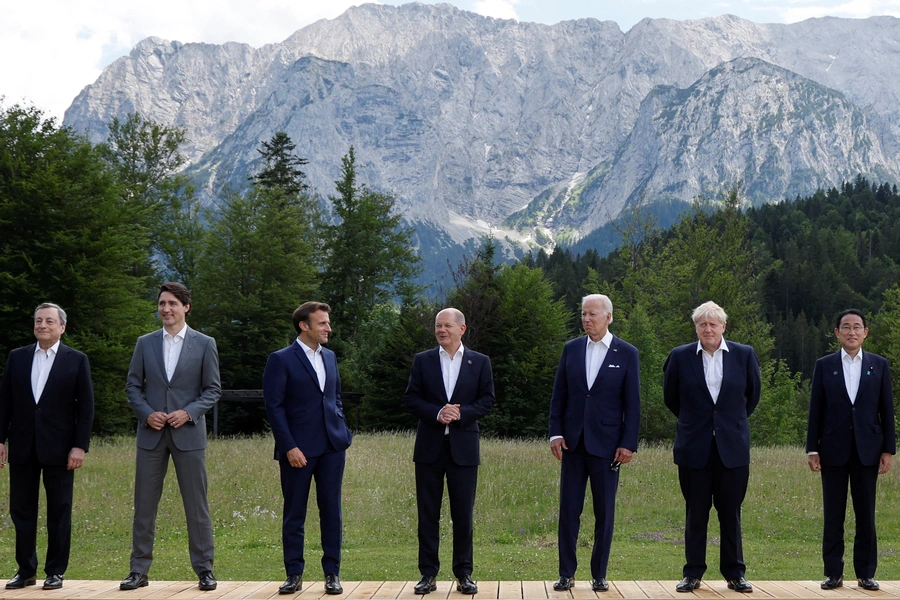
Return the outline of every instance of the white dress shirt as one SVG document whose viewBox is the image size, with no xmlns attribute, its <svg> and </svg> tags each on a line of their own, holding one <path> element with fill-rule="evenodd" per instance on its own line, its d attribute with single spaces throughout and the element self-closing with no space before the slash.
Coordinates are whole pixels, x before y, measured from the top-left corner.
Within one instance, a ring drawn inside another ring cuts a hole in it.
<svg viewBox="0 0 900 600">
<path fill-rule="evenodd" d="M 464 350 L 464 346 L 462 343 L 452 357 L 443 347 L 439 347 L 439 355 L 443 382 L 447 398 L 447 402 L 449 403 L 456 385 L 460 371 Z M 445 434 L 449 434 L 449 424 L 445 428 Z M 437 418 L 439 420 L 443 407 L 438 413 Z"/>
<path fill-rule="evenodd" d="M 588 335 L 585 356 L 585 362 L 588 390 L 592 387 L 599 373 L 600 368 L 607 354 L 612 341 L 613 335 L 607 330 L 604 336 L 595 343 Z"/>
<path fill-rule="evenodd" d="M 312 365 L 317 375 L 320 391 L 324 391 L 326 377 L 326 373 L 324 364 L 324 360 L 322 356 L 322 346 L 320 345 L 314 350 L 301 341 L 298 336 L 297 342 L 301 347 Z"/>
<path fill-rule="evenodd" d="M 39 344 L 35 344 L 35 351 L 32 364 L 31 377 L 31 382 L 35 403 L 38 403 L 42 394 L 60 346 L 60 341 L 59 340 L 46 350 L 41 349 Z"/>
<path fill-rule="evenodd" d="M 173 336 L 163 329 L 163 335 L 164 345 L 163 345 L 165 365 L 167 380 L 171 382 L 176 367 L 183 347 L 187 328 L 186 322 L 181 330 Z"/>
<path fill-rule="evenodd" d="M 855 400 L 857 396 L 860 382 L 863 360 L 863 352 L 861 348 L 855 357 L 850 356 L 842 347 L 841 352 L 841 359 L 846 390 L 852 404 L 855 404 Z"/>
<path fill-rule="evenodd" d="M 707 386 L 714 403 L 716 403 L 721 387 L 723 379 L 723 351 L 729 351 L 726 341 L 723 337 L 718 348 L 711 354 L 705 351 L 699 341 L 697 345 L 697 352 L 702 354 L 704 373 Z"/>
</svg>

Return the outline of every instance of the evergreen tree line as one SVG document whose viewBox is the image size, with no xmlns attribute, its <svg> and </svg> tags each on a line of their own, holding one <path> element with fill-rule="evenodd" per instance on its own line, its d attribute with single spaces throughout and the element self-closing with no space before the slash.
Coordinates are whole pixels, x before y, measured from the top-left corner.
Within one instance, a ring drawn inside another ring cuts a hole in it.
<svg viewBox="0 0 900 600">
<path fill-rule="evenodd" d="M 898 271 L 900 198 L 895 187 L 870 185 L 864 178 L 809 197 L 743 211 L 739 186 L 715 200 L 697 199 L 670 229 L 658 229 L 647 207 L 633 207 L 615 223 L 621 239 L 618 249 L 603 258 L 593 249 L 577 255 L 563 249 L 532 254 L 512 265 L 500 261 L 498 244 L 490 237 L 458 265 L 448 265 L 447 288 L 427 293 L 413 283 L 420 268 L 411 229 L 402 225 L 392 198 L 357 181 L 353 147 L 347 151 L 328 203 L 308 186 L 294 142 L 281 131 L 259 146 L 259 160 L 245 188 L 217 191 L 212 206 L 201 206 L 201 196 L 181 170 L 184 130 L 165 127 L 134 114 L 111 122 L 107 143 L 95 145 L 29 106 L 0 107 L 0 347 L 7 350 L 33 341 L 29 323 L 34 306 L 45 299 L 63 305 L 71 317 L 65 341 L 90 356 L 97 397 L 96 433 L 123 433 L 135 426 L 122 389 L 135 338 L 157 327 L 154 290 L 164 280 L 182 281 L 193 290 L 190 325 L 217 338 L 224 389 L 259 389 L 267 355 L 295 339 L 289 315 L 303 301 L 314 299 L 331 304 L 333 333 L 329 345 L 338 354 L 344 391 L 362 392 L 361 425 L 370 430 L 413 428 L 402 398 L 414 353 L 434 346 L 433 319 L 440 307 L 456 306 L 468 317 L 464 344 L 492 357 L 497 398 L 494 412 L 481 422 L 487 433 L 511 437 L 545 437 L 553 379 L 563 343 L 580 333 L 579 302 L 587 293 L 607 293 L 614 303 L 613 331 L 641 351 L 643 439 L 668 440 L 674 436 L 674 420 L 662 403 L 662 365 L 670 348 L 696 339 L 689 317 L 692 308 L 712 298 L 730 315 L 726 338 L 754 345 L 763 365 L 763 400 L 750 422 L 755 443 L 802 443 L 811 371 L 816 357 L 835 349 L 832 320 L 837 311 L 850 305 L 867 311 L 871 333 L 865 348 L 883 354 L 900 368 L 900 293 Z M 228 403 L 220 408 L 220 432 L 236 435 L 266 430 L 261 405 Z"/>
</svg>

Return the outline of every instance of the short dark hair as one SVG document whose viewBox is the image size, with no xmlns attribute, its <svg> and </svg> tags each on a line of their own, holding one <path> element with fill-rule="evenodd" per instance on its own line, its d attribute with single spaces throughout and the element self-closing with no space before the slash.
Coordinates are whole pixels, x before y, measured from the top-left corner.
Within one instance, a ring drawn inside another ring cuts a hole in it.
<svg viewBox="0 0 900 600">
<path fill-rule="evenodd" d="M 295 310 L 292 315 L 292 323 L 299 336 L 300 332 L 301 334 L 300 323 L 303 322 L 308 322 L 309 316 L 313 313 L 319 311 L 330 313 L 330 307 L 328 304 L 314 301 L 310 301 L 304 303 Z"/>
<path fill-rule="evenodd" d="M 838 313 L 835 324 L 835 329 L 840 329 L 841 323 L 843 318 L 848 315 L 855 315 L 859 316 L 862 320 L 864 328 L 867 328 L 866 318 L 862 311 L 858 309 L 850 308 L 851 309 L 846 309 Z"/>
<path fill-rule="evenodd" d="M 159 288 L 157 302 L 163 292 L 168 292 L 174 295 L 181 303 L 187 307 L 186 314 L 190 312 L 191 299 L 190 292 L 184 284 L 177 282 L 167 282 L 162 284 Z"/>
</svg>

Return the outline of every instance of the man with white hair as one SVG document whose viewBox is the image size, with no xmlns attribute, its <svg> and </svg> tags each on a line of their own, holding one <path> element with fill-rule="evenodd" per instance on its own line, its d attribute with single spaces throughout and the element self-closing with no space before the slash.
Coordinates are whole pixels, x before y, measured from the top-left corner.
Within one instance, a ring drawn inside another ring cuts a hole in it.
<svg viewBox="0 0 900 600">
<path fill-rule="evenodd" d="M 586 335 L 565 343 L 556 375 L 551 400 L 549 427 L 551 452 L 561 463 L 559 536 L 559 579 L 553 586 L 557 592 L 572 589 L 577 565 L 576 544 L 587 484 L 590 479 L 595 519 L 594 540 L 591 560 L 592 590 L 604 592 L 610 588 L 606 577 L 613 532 L 615 502 L 620 465 L 631 461 L 633 452 L 637 450 L 640 408 L 639 362 L 637 349 L 609 332 L 608 327 L 613 321 L 611 301 L 606 295 L 595 294 L 583 297 L 581 318 Z"/>
<path fill-rule="evenodd" d="M 38 306 L 34 314 L 34 332 L 36 343 L 11 351 L 0 384 L 0 468 L 10 461 L 10 513 L 16 532 L 15 556 L 19 571 L 6 585 L 6 589 L 19 589 L 36 584 L 38 561 L 35 547 L 37 534 L 40 484 L 42 478 L 47 500 L 47 550 L 44 568 L 46 575 L 43 590 L 61 589 L 70 554 L 74 471 L 82 467 L 88 450 L 94 415 L 94 401 L 89 361 L 86 355 L 60 343 L 67 326 L 67 313 L 56 304 L 44 303 Z"/>
<path fill-rule="evenodd" d="M 759 361 L 752 347 L 724 340 L 727 316 L 721 307 L 710 301 L 697 306 L 692 315 L 698 340 L 672 350 L 664 365 L 664 402 L 678 419 L 673 460 L 678 466 L 679 482 L 686 505 L 685 548 L 686 563 L 683 569 L 683 579 L 676 586 L 677 592 L 691 592 L 699 587 L 706 568 L 707 529 L 710 509 L 715 504 L 720 526 L 720 569 L 729 589 L 743 593 L 753 592 L 752 586 L 745 578 L 746 567 L 743 559 L 741 533 L 741 505 L 746 493 L 749 479 L 750 441 L 748 418 L 760 400 L 760 380 Z"/>
</svg>

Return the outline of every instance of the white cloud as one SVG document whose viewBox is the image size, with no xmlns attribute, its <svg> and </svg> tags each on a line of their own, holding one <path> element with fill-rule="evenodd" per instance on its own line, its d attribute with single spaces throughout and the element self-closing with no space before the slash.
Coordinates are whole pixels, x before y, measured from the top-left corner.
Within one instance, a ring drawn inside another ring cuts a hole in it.
<svg viewBox="0 0 900 600">
<path fill-rule="evenodd" d="M 283 41 L 297 30 L 319 19 L 336 17 L 358 1 L 348 0 L 331 0 L 327 2 L 292 0 L 159 0 L 151 3 L 114 0 L 12 0 L 5 2 L 0 27 L 0 95 L 6 96 L 6 104 L 21 102 L 32 103 L 49 115 L 61 119 L 64 111 L 83 87 L 93 82 L 110 62 L 128 53 L 137 42 L 151 35 L 171 40 L 214 43 L 237 41 L 256 46 Z"/>
<path fill-rule="evenodd" d="M 519 0 L 478 0 L 473 3 L 472 10 L 474 12 L 486 16 L 503 19 L 513 19 L 518 20 L 518 16 L 515 9 L 515 5 Z"/>
</svg>

